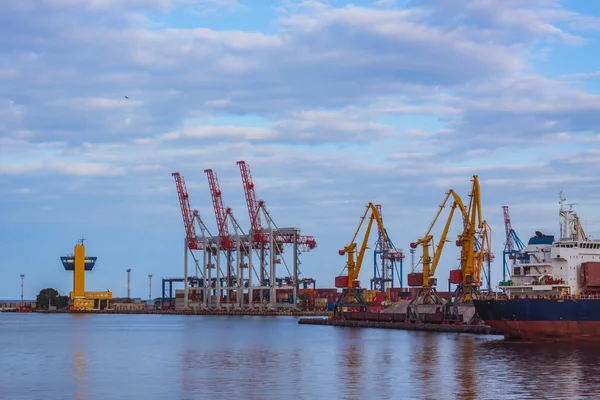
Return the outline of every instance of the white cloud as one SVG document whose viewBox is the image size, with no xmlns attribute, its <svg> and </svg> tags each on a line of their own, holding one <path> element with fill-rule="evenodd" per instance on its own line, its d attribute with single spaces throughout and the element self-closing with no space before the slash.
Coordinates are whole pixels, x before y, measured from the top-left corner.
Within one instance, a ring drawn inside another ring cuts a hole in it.
<svg viewBox="0 0 600 400">
<path fill-rule="evenodd" d="M 31 188 L 17 188 L 12 190 L 12 193 L 25 195 L 28 194 L 32 193 L 32 192 Z"/>
<path fill-rule="evenodd" d="M 123 174 L 123 169 L 112 167 L 108 165 L 83 162 L 66 161 L 62 163 L 55 161 L 43 161 L 45 162 L 13 163 L 0 164 L 0 174 L 11 175 L 35 174 L 44 175 L 54 175 L 59 176 L 63 175 L 72 176 L 111 176 Z"/>
<path fill-rule="evenodd" d="M 373 3 L 377 6 L 393 6 L 396 4 L 396 0 L 377 0 Z"/>
<path fill-rule="evenodd" d="M 173 140 L 183 138 L 205 138 L 222 139 L 259 140 L 263 140 L 275 137 L 275 132 L 268 129 L 252 127 L 228 126 L 199 126 L 197 127 L 189 127 L 185 128 L 181 131 L 167 133 L 161 137 L 166 140 Z"/>
</svg>

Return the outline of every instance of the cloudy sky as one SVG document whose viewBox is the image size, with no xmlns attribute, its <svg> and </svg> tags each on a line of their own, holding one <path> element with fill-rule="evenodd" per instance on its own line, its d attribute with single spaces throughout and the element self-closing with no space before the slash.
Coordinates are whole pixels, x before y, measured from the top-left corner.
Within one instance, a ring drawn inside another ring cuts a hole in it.
<svg viewBox="0 0 600 400">
<path fill-rule="evenodd" d="M 408 244 L 424 234 L 447 190 L 453 188 L 466 199 L 472 174 L 480 177 L 485 217 L 493 228 L 494 282 L 500 278 L 504 230 L 501 206 L 510 206 L 514 228 L 524 241 L 536 230 L 558 234 L 558 191 L 576 205 L 588 233 L 600 238 L 600 7 L 595 1 L 524 0 L 355 0 L 352 4 L 339 0 L 23 0 L 1 2 L 0 15 L 0 298 L 19 298 L 21 272 L 26 275 L 25 297 L 32 298 L 44 287 L 54 287 L 67 294 L 73 279 L 61 266 L 59 256 L 69 253 L 82 233 L 87 239 L 87 254 L 98 256 L 96 270 L 88 275 L 87 290 L 111 289 L 116 297 L 126 295 L 126 268 L 132 268 L 132 296 L 148 297 L 148 273 L 154 274 L 153 295 L 159 295 L 160 277 L 182 276 L 184 230 L 172 173 L 179 170 L 187 181 L 192 207 L 199 209 L 208 227 L 217 231 L 204 169 L 212 168 L 220 179 L 224 202 L 245 228 L 249 224 L 237 162 L 244 159 L 251 167 L 258 197 L 264 200 L 279 226 L 301 226 L 303 234 L 316 236 L 318 248 L 302 257 L 303 276 L 316 278 L 319 287 L 330 287 L 345 263 L 336 251 L 349 242 L 367 202 L 382 203 L 385 225 L 395 245 L 408 251 Z M 455 265 L 459 250 L 450 242 L 437 275 L 442 282 Z M 360 277 L 366 284 L 372 275 L 372 259 L 368 256 Z M 408 256 L 403 275 L 411 268 Z M 458 234 L 457 220 L 451 233 Z"/>
</svg>

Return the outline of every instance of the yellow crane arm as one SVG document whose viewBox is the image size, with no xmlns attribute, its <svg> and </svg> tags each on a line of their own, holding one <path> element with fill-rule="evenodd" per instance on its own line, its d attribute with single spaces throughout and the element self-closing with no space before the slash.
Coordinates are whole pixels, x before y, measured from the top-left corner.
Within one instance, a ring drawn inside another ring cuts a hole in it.
<svg viewBox="0 0 600 400">
<path fill-rule="evenodd" d="M 457 206 L 457 202 L 453 202 L 445 226 L 434 253 L 434 256 L 430 267 L 428 271 L 423 270 L 424 276 L 424 284 L 425 286 L 425 281 L 429 282 L 429 278 L 434 276 L 437 268 L 438 263 L 439 263 L 444 245 L 445 242 L 447 242 L 447 236 L 453 217 L 454 212 Z"/>
<path fill-rule="evenodd" d="M 364 257 L 365 252 L 368 246 L 368 240 L 372 226 L 373 220 L 373 215 L 371 215 L 367 227 L 366 231 L 357 259 L 356 263 L 352 271 L 349 270 L 349 285 L 351 285 L 354 281 L 358 279 L 358 278 Z"/>
</svg>

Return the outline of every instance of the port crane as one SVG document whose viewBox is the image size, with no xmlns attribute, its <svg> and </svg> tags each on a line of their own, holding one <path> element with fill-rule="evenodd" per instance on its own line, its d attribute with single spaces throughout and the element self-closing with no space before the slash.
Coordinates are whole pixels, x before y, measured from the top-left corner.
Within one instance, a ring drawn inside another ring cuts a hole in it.
<svg viewBox="0 0 600 400">
<path fill-rule="evenodd" d="M 457 286 L 453 298 L 460 296 L 465 302 L 470 300 L 474 290 L 476 290 L 480 284 L 480 280 L 484 256 L 489 249 L 489 238 L 481 239 L 484 234 L 491 234 L 491 229 L 483 219 L 482 216 L 480 188 L 478 176 L 474 175 L 472 181 L 473 182 L 467 213 L 464 220 L 464 228 L 456 243 L 461 248 L 460 265 L 460 279 L 457 279 Z M 478 240 L 481 245 L 479 251 L 476 252 L 476 244 Z M 454 275 L 458 278 L 458 272 Z"/>
<path fill-rule="evenodd" d="M 482 217 L 480 189 L 478 176 L 474 175 L 472 179 L 473 183 L 467 208 L 458 194 L 450 188 L 447 194 L 426 234 L 415 242 L 411 243 L 411 248 L 415 249 L 420 245 L 424 251 L 420 262 L 422 266 L 422 273 L 409 273 L 408 285 L 420 287 L 420 291 L 409 304 L 406 312 L 413 318 L 419 318 L 416 304 L 438 304 L 445 305 L 445 317 L 455 321 L 458 316 L 458 304 L 470 301 L 479 291 L 484 263 L 489 263 L 494 258 L 490 250 L 491 238 L 491 228 Z M 456 208 L 458 208 L 462 216 L 463 228 L 455 244 L 461 248 L 460 259 L 460 268 L 450 271 L 450 283 L 457 285 L 455 290 L 449 301 L 445 303 L 437 293 L 435 288 L 437 280 L 434 276 Z M 453 200 L 448 217 L 438 244 L 435 248 L 433 260 L 430 255 L 430 249 L 434 244 L 431 232 L 440 215 L 450 198 Z"/>
<path fill-rule="evenodd" d="M 500 286 L 508 285 L 512 274 L 507 258 L 513 260 L 512 265 L 514 266 L 518 258 L 519 258 L 526 246 L 525 245 L 518 236 L 512 227 L 509 210 L 509 206 L 502 206 L 503 210 L 506 237 L 505 246 L 503 252 L 503 278 Z"/>
<path fill-rule="evenodd" d="M 418 264 L 413 267 L 413 271 L 408 277 L 408 285 L 420 288 L 416 297 L 415 295 L 407 307 L 407 314 L 411 315 L 418 318 L 416 304 L 444 304 L 436 289 L 437 280 L 434 276 L 441 257 L 444 245 L 448 241 L 447 237 L 452 220 L 456 209 L 458 208 L 465 221 L 468 217 L 468 213 L 461 198 L 454 190 L 450 189 L 447 193 L 435 217 L 427 230 L 425 235 L 416 241 L 410 244 L 411 249 L 415 249 L 420 245 L 422 248 L 422 257 Z M 452 202 L 449 213 L 437 246 L 435 246 L 432 231 L 438 220 L 443 210 L 452 197 Z M 414 272 L 419 263 L 422 264 L 422 273 Z M 430 251 L 433 247 L 433 258 L 431 257 Z"/>
<path fill-rule="evenodd" d="M 373 222 L 376 221 L 384 243 L 391 248 L 391 243 L 383 224 L 379 211 L 373 203 L 369 202 L 350 243 L 338 252 L 341 256 L 347 255 L 347 261 L 344 270 L 347 270 L 347 275 L 341 274 L 335 278 L 335 287 L 344 289 L 343 290 L 334 307 L 334 318 L 341 318 L 344 308 L 349 307 L 357 308 L 361 311 L 367 311 L 367 304 L 363 296 L 358 279 L 366 251 Z M 356 239 L 368 215 L 368 221 L 365 234 L 357 255 L 357 246 Z"/>
<path fill-rule="evenodd" d="M 455 321 L 459 321 L 459 311 L 458 306 L 462 303 L 468 303 L 479 294 L 484 263 L 490 263 L 493 258 L 491 250 L 491 226 L 482 218 L 481 194 L 478 176 L 474 175 L 472 179 L 472 188 L 469 194 L 470 199 L 467 211 L 467 217 L 463 220 L 464 226 L 463 232 L 459 236 L 456 244 L 461 247 L 460 269 L 451 271 L 450 283 L 456 283 L 456 288 L 446 307 L 446 318 Z"/>
<path fill-rule="evenodd" d="M 401 249 L 396 249 L 388 236 L 388 242 L 383 242 L 383 234 L 379 228 L 378 233 L 373 254 L 374 262 L 374 269 L 373 278 L 371 278 L 371 290 L 377 290 L 384 293 L 388 287 L 394 288 L 395 276 L 399 281 L 399 287 L 403 287 L 403 261 L 405 257 Z M 383 221 L 382 205 L 375 205 L 379 213 L 381 220 Z M 380 264 L 377 262 L 380 258 Z"/>
</svg>

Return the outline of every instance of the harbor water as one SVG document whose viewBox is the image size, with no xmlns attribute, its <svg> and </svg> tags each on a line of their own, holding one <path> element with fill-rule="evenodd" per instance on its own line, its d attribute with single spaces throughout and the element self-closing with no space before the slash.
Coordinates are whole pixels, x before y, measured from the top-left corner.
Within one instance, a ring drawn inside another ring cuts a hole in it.
<svg viewBox="0 0 600 400">
<path fill-rule="evenodd" d="M 600 383 L 600 348 L 570 344 L 506 342 L 499 336 L 301 325 L 292 317 L 143 315 L 39 314 L 0 313 L 0 399 L 229 399 L 560 399 L 598 398 Z"/>
</svg>

